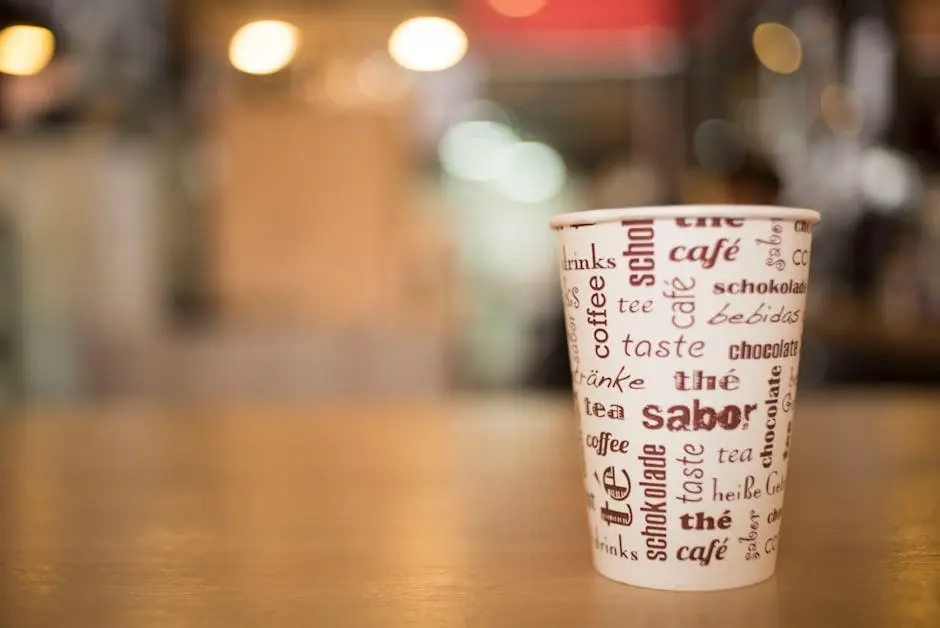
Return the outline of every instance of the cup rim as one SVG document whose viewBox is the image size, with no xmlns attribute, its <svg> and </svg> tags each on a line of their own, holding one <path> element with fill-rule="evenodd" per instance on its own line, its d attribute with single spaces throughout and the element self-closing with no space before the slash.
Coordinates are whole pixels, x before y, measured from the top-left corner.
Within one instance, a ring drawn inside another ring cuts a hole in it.
<svg viewBox="0 0 940 628">
<path fill-rule="evenodd" d="M 804 221 L 813 224 L 820 222 L 821 216 L 817 210 L 768 205 L 699 204 L 644 206 L 583 210 L 561 214 L 553 217 L 549 224 L 552 229 L 571 227 L 591 226 L 600 223 L 628 220 L 645 220 L 669 218 L 699 218 L 703 217 L 753 219 L 778 219 L 792 221 Z"/>
</svg>

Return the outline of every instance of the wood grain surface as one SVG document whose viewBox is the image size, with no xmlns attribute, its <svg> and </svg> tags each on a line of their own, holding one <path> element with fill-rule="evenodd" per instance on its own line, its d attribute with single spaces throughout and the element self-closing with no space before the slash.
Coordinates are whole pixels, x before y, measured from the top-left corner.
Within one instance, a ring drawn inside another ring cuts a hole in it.
<svg viewBox="0 0 940 628">
<path fill-rule="evenodd" d="M 940 394 L 855 391 L 802 400 L 797 412 L 777 575 L 764 584 L 718 593 L 668 593 L 637 589 L 602 579 L 591 568 L 577 434 L 571 401 L 563 397 L 512 397 L 383 404 L 348 403 L 306 408 L 36 410 L 0 419 L 0 626 L 5 628 L 74 627 L 323 626 L 327 627 L 466 626 L 791 627 L 940 626 Z"/>
</svg>

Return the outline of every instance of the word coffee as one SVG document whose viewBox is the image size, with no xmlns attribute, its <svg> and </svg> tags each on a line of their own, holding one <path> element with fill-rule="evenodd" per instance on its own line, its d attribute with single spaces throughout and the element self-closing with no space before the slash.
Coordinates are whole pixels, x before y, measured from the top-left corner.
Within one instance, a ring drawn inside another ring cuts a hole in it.
<svg viewBox="0 0 940 628">
<path fill-rule="evenodd" d="M 603 291 L 606 283 L 604 277 L 599 275 L 593 275 L 588 282 L 591 289 L 590 303 L 593 307 L 586 310 L 587 322 L 592 328 L 592 333 L 595 344 L 594 353 L 598 358 L 605 359 L 609 357 L 610 351 L 607 343 L 609 339 L 607 311 L 607 298 Z"/>
<path fill-rule="evenodd" d="M 629 441 L 616 438 L 609 432 L 605 431 L 597 435 L 588 434 L 585 438 L 585 444 L 600 456 L 606 456 L 609 452 L 616 453 L 628 453 Z"/>
</svg>

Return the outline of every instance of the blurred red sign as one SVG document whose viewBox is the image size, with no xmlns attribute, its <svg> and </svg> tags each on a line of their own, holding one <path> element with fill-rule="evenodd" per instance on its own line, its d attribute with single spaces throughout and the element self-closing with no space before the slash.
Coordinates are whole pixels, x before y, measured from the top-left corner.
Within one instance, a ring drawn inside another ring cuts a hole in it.
<svg viewBox="0 0 940 628">
<path fill-rule="evenodd" d="M 683 30 L 682 0 L 461 0 L 461 18 L 470 35 L 472 43 L 485 50 L 527 50 L 540 53 L 573 53 L 609 52 L 617 49 L 641 47 L 658 47 L 666 42 L 674 44 Z"/>
</svg>

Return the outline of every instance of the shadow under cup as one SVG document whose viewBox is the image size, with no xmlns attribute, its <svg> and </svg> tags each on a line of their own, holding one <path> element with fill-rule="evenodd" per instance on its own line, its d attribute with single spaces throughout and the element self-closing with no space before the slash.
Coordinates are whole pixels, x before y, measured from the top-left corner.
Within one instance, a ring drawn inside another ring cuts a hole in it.
<svg viewBox="0 0 940 628">
<path fill-rule="evenodd" d="M 769 578 L 775 569 L 784 498 L 811 253 L 812 230 L 821 217 L 816 211 L 778 207 L 710 205 L 596 210 L 566 214 L 555 218 L 573 390 L 579 417 L 594 565 L 604 577 L 636 586 L 670 590 L 715 590 L 746 586 Z"/>
</svg>

